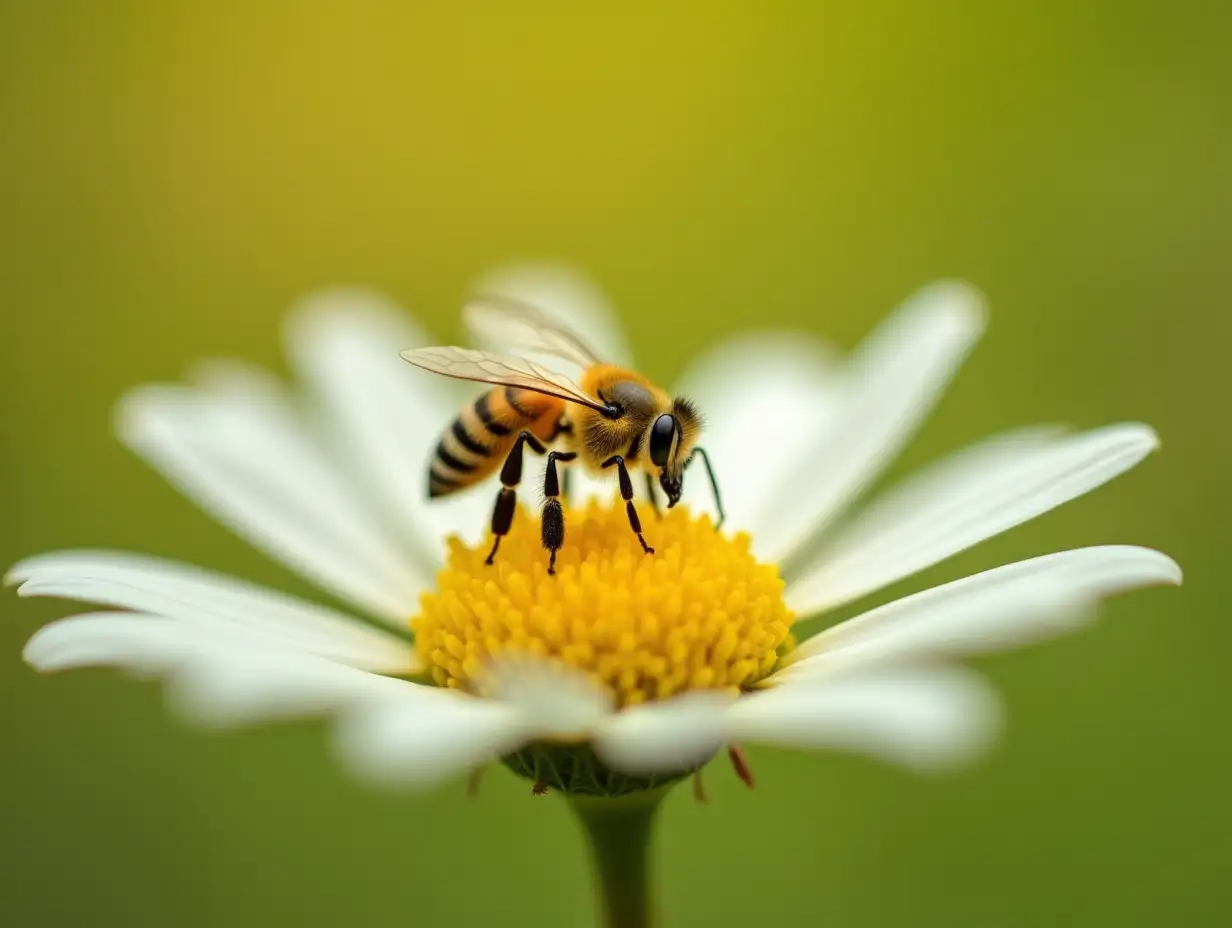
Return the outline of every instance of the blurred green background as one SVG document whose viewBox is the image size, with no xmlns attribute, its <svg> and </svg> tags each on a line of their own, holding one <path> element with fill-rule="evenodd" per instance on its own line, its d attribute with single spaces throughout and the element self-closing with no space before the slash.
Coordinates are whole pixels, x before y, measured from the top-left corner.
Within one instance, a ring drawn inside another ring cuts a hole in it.
<svg viewBox="0 0 1232 928">
<path fill-rule="evenodd" d="M 110 434 L 111 403 L 131 383 L 174 376 L 200 355 L 236 354 L 280 368 L 279 323 L 287 303 L 314 287 L 350 281 L 383 289 L 450 336 L 468 283 L 492 265 L 525 258 L 561 259 L 585 269 L 620 305 L 647 371 L 669 381 L 697 351 L 734 332 L 765 325 L 805 327 L 849 347 L 911 289 L 939 276 L 966 276 L 989 294 L 991 330 L 896 474 L 996 429 L 1037 421 L 1103 422 L 1141 417 L 1162 432 L 1164 451 L 1104 490 L 936 568 L 903 589 L 1050 550 L 1106 541 L 1150 544 L 1173 554 L 1188 571 L 1185 589 L 1151 591 L 1113 602 L 1099 627 L 1075 638 L 980 662 L 1004 692 L 1012 718 L 1007 739 L 985 764 L 952 780 L 921 780 L 852 758 L 752 750 L 760 786 L 750 794 L 716 764 L 708 808 L 674 795 L 661 821 L 661 889 L 669 925 L 1220 925 L 1232 916 L 1232 833 L 1227 716 L 1232 575 L 1227 562 L 1229 345 L 1232 292 L 1232 19 L 1221 3 L 749 4 L 603 15 L 528 3 L 446 14 L 420 4 L 7 3 L 0 4 L 0 492 L 4 495 L 0 562 L 61 546 L 117 546 L 184 558 L 312 596 L 312 590 L 213 523 L 120 447 Z M 567 810 L 499 770 L 471 802 L 457 783 L 423 799 L 372 794 L 338 773 L 314 724 L 211 737 L 180 729 L 162 712 L 158 690 L 103 671 L 40 679 L 19 661 L 20 646 L 38 624 L 72 607 L 8 598 L 0 631 L 0 922 L 6 925 L 586 925 L 593 917 L 589 875 Z"/>
</svg>

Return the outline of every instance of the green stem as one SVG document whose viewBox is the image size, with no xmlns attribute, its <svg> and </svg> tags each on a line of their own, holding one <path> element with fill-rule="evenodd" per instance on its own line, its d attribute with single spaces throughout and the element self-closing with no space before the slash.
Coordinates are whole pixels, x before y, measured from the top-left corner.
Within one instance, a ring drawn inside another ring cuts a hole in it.
<svg viewBox="0 0 1232 928">
<path fill-rule="evenodd" d="M 580 819 L 588 839 L 598 876 L 603 900 L 606 928 L 651 928 L 655 923 L 652 900 L 650 862 L 651 840 L 655 813 L 668 789 L 657 789 L 616 799 L 581 797 L 571 798 L 570 803 Z"/>
</svg>

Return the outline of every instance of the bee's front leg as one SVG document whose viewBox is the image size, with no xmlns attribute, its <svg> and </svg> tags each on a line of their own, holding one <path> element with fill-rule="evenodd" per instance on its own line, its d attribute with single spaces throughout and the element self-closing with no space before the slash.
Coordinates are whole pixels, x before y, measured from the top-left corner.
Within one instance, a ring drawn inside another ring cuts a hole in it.
<svg viewBox="0 0 1232 928">
<path fill-rule="evenodd" d="M 606 468 L 613 465 L 617 466 L 620 492 L 622 498 L 625 502 L 629 522 L 643 549 L 646 554 L 654 554 L 654 549 L 648 545 L 643 536 L 640 520 L 633 501 L 633 484 L 625 462 L 623 456 L 617 455 L 603 462 L 602 467 Z"/>
<path fill-rule="evenodd" d="M 542 515 L 542 541 L 544 548 L 550 552 L 550 559 L 548 571 L 550 575 L 555 573 L 555 563 L 559 549 L 563 546 L 565 527 L 563 508 L 559 498 L 561 490 L 557 461 L 566 462 L 574 460 L 578 455 L 574 452 L 551 451 L 548 455 L 547 466 L 545 470 L 544 485 L 545 504 Z"/>
</svg>

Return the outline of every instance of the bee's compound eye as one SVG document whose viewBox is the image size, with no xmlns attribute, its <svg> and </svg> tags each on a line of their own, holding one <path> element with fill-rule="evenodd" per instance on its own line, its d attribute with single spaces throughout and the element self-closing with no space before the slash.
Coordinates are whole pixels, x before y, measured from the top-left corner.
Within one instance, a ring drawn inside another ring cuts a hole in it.
<svg viewBox="0 0 1232 928">
<path fill-rule="evenodd" d="M 656 419 L 652 426 L 649 441 L 649 454 L 652 462 L 655 466 L 662 467 L 666 466 L 678 429 L 678 424 L 674 416 L 670 414 L 663 414 Z"/>
</svg>

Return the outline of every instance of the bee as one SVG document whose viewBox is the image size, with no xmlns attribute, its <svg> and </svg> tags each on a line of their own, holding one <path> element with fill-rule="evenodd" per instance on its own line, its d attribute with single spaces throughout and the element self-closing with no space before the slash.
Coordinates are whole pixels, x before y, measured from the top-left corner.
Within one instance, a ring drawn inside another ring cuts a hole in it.
<svg viewBox="0 0 1232 928">
<path fill-rule="evenodd" d="M 657 514 L 655 477 L 671 508 L 681 500 L 685 470 L 696 455 L 705 463 L 721 526 L 724 517 L 718 488 L 708 455 L 697 443 L 703 425 L 700 413 L 690 400 L 673 396 L 638 372 L 601 360 L 582 338 L 525 303 L 490 296 L 471 302 L 463 311 L 469 328 L 487 340 L 533 356 L 551 355 L 583 369 L 577 382 L 527 357 L 458 347 L 429 347 L 403 350 L 400 355 L 413 365 L 440 375 L 494 385 L 461 411 L 441 436 L 428 465 L 428 495 L 436 499 L 473 486 L 499 470 L 500 487 L 490 521 L 494 542 L 485 563 L 491 565 L 512 524 L 526 449 L 547 457 L 543 480 L 542 543 L 550 555 L 548 574 L 554 574 L 557 555 L 566 538 L 560 475 L 561 465 L 581 465 L 594 474 L 615 474 L 631 527 L 646 554 L 653 554 L 634 504 L 633 470 L 645 473 L 647 494 Z"/>
</svg>

